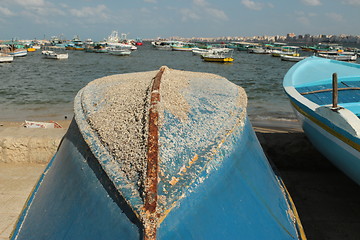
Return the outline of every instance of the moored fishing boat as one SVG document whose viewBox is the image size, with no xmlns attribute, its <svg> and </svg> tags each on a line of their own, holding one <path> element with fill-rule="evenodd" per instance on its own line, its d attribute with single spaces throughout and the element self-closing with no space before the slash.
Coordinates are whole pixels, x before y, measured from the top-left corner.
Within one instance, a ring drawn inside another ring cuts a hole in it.
<svg viewBox="0 0 360 240">
<path fill-rule="evenodd" d="M 38 49 L 32 47 L 28 47 L 27 50 L 27 52 L 34 52 Z"/>
<path fill-rule="evenodd" d="M 84 42 L 80 40 L 79 36 L 74 36 L 74 37 L 71 41 L 71 42 L 65 45 L 65 49 L 68 50 L 77 50 L 81 51 L 85 50 Z"/>
<path fill-rule="evenodd" d="M 68 59 L 68 54 L 63 48 L 55 46 L 46 46 L 42 52 L 44 58 L 51 59 L 61 60 Z"/>
<path fill-rule="evenodd" d="M 195 55 L 200 55 L 205 54 L 209 52 L 209 49 L 204 49 L 196 47 L 197 48 L 193 48 L 192 51 L 192 53 Z"/>
<path fill-rule="evenodd" d="M 107 53 L 107 51 L 108 51 L 104 45 L 100 44 L 96 45 L 94 47 L 94 52 L 97 53 Z"/>
<path fill-rule="evenodd" d="M 301 56 L 295 56 L 285 55 L 281 54 L 280 56 L 281 60 L 285 61 L 298 62 L 305 59 L 307 57 Z"/>
<path fill-rule="evenodd" d="M 261 54 L 271 54 L 271 50 L 264 47 L 258 46 L 257 47 L 253 47 L 248 49 L 248 53 Z"/>
<path fill-rule="evenodd" d="M 81 45 L 76 45 L 72 43 L 70 43 L 66 45 L 65 48 L 67 50 L 78 50 L 80 51 L 85 50 L 85 47 Z"/>
<path fill-rule="evenodd" d="M 297 214 L 284 185 L 279 177 L 275 175 L 258 142 L 247 115 L 247 97 L 243 89 L 215 74 L 180 71 L 163 67 L 158 71 L 142 72 L 109 76 L 91 82 L 77 94 L 74 103 L 74 118 L 56 153 L 28 201 L 11 239 L 240 239 L 305 239 Z"/>
<path fill-rule="evenodd" d="M 233 62 L 234 60 L 235 59 L 231 57 L 227 57 L 222 54 L 212 54 L 208 55 L 203 55 L 203 60 L 207 62 L 224 62 L 222 63 Z"/>
<path fill-rule="evenodd" d="M 14 56 L 13 56 L 9 54 L 0 52 L 0 63 L 9 63 L 13 62 Z"/>
<path fill-rule="evenodd" d="M 280 50 L 274 49 L 273 51 L 272 49 L 271 55 L 274 57 L 280 57 L 281 55 L 285 55 L 297 57 L 300 56 L 299 52 L 299 47 L 295 46 L 282 46 Z"/>
<path fill-rule="evenodd" d="M 315 147 L 335 165 L 356 182 L 360 185 L 360 118 L 360 65 L 356 64 L 315 57 L 313 56 L 306 59 L 294 65 L 284 77 L 283 86 L 287 94 L 304 131 Z"/>
<path fill-rule="evenodd" d="M 206 56 L 217 54 L 226 54 L 234 50 L 227 48 L 216 48 L 204 49 L 194 48 L 192 51 L 194 55 L 200 55 L 202 59 L 205 55 Z"/>
<path fill-rule="evenodd" d="M 176 45 L 180 43 L 181 43 L 183 42 L 175 41 L 166 40 L 162 40 L 160 41 L 155 41 L 151 42 L 152 46 L 159 50 L 172 50 L 172 45 Z"/>
<path fill-rule="evenodd" d="M 9 54 L 15 57 L 23 57 L 27 55 L 27 50 L 25 49 L 13 48 L 12 47 L 8 53 Z"/>
<path fill-rule="evenodd" d="M 184 51 L 191 52 L 193 48 L 197 48 L 196 44 L 192 43 L 186 43 L 178 42 L 178 43 L 171 45 L 172 50 L 175 51 Z"/>
<path fill-rule="evenodd" d="M 231 51 L 226 53 L 225 52 L 217 51 L 212 51 L 208 53 L 204 54 L 201 55 L 204 61 L 209 62 L 214 62 L 229 63 L 234 61 L 234 59 L 232 56 L 233 51 L 231 48 Z"/>
<path fill-rule="evenodd" d="M 135 45 L 140 46 L 144 45 L 143 44 L 143 43 L 141 38 L 136 38 L 135 41 Z"/>
<path fill-rule="evenodd" d="M 68 59 L 68 53 L 57 53 L 53 51 L 49 50 L 51 51 L 47 51 L 43 53 L 45 58 L 52 59 L 61 60 Z"/>
<path fill-rule="evenodd" d="M 357 59 L 357 54 L 354 52 L 335 51 L 334 51 L 329 51 L 325 52 L 319 52 L 318 51 L 317 56 L 324 58 L 336 60 L 341 61 L 356 61 Z"/>
<path fill-rule="evenodd" d="M 115 45 L 111 46 L 107 48 L 107 52 L 112 55 L 125 56 L 129 56 L 131 53 L 130 47 L 123 45 Z"/>
</svg>

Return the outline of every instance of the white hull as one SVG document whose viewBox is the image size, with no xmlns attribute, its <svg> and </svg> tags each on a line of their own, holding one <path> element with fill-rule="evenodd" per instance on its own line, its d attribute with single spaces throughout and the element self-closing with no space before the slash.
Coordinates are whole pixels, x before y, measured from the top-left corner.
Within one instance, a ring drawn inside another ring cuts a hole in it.
<svg viewBox="0 0 360 240">
<path fill-rule="evenodd" d="M 68 55 L 67 53 L 65 54 L 53 54 L 45 55 L 46 58 L 51 59 L 56 59 L 60 60 L 64 59 L 68 59 Z"/>
<path fill-rule="evenodd" d="M 15 57 L 22 57 L 27 55 L 27 50 L 25 50 L 21 51 L 9 52 L 9 54 Z"/>
<path fill-rule="evenodd" d="M 116 50 L 112 49 L 114 50 L 109 49 L 108 52 L 109 54 L 121 56 L 129 56 L 131 53 L 131 51 L 127 50 Z"/>
<path fill-rule="evenodd" d="M 348 144 L 336 137 L 332 134 L 308 118 L 303 115 L 293 108 L 296 115 L 304 131 L 309 139 L 316 148 L 338 168 L 352 178 L 355 182 L 359 183 L 360 179 L 358 173 L 360 168 L 360 164 L 358 160 L 360 157 L 360 152 L 355 149 Z"/>
<path fill-rule="evenodd" d="M 0 52 L 0 63 L 8 63 L 13 62 L 14 57 L 10 55 L 6 54 L 1 54 Z"/>
<path fill-rule="evenodd" d="M 316 57 L 308 57 L 308 58 L 294 65 L 287 73 L 284 78 L 283 85 L 285 92 L 289 97 L 292 105 L 305 133 L 316 148 L 336 166 L 356 182 L 360 185 L 360 148 L 359 91 L 358 87 L 360 69 L 358 64 L 347 63 Z M 339 101 L 334 101 L 332 94 L 333 93 L 332 84 L 333 81 L 337 82 L 338 89 L 337 94 Z M 333 72 L 337 73 L 338 78 L 333 76 Z"/>
<path fill-rule="evenodd" d="M 42 51 L 42 54 L 44 54 L 44 57 L 50 59 L 58 59 L 56 60 L 68 59 L 68 53 L 56 53 L 53 51 Z"/>
<path fill-rule="evenodd" d="M 341 54 L 335 55 L 329 54 L 322 53 L 318 54 L 319 57 L 323 57 L 323 58 L 335 60 L 342 61 L 355 61 L 357 60 L 357 56 L 356 54 L 352 55 L 344 54 L 345 55 Z"/>
<path fill-rule="evenodd" d="M 306 58 L 307 57 L 300 57 L 292 56 L 284 55 L 279 56 L 281 57 L 281 60 L 285 61 L 298 62 Z"/>
</svg>

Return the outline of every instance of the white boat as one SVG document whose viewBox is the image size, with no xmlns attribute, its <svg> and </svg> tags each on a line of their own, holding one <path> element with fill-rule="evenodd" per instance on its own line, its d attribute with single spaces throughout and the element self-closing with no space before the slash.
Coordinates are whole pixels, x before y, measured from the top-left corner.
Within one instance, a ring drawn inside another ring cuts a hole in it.
<svg viewBox="0 0 360 240">
<path fill-rule="evenodd" d="M 11 55 L 6 53 L 0 53 L 0 63 L 8 63 L 13 62 L 14 56 Z"/>
<path fill-rule="evenodd" d="M 204 54 L 202 56 L 203 60 L 207 62 L 219 62 L 226 63 L 233 62 L 234 60 L 234 58 L 232 56 L 233 51 L 232 48 L 230 53 L 218 52 L 215 51 L 215 52 Z"/>
<path fill-rule="evenodd" d="M 198 47 L 193 43 L 187 42 L 179 43 L 181 42 L 177 43 L 179 44 L 171 45 L 172 50 L 175 51 L 182 51 L 191 52 L 193 48 L 194 48 Z"/>
<path fill-rule="evenodd" d="M 283 55 L 284 54 L 280 55 L 281 60 L 285 61 L 298 62 L 306 58 L 307 57 L 301 56 L 295 56 Z"/>
<path fill-rule="evenodd" d="M 294 65 L 287 73 L 284 78 L 283 85 L 285 91 L 305 133 L 314 146 L 336 166 L 351 178 L 358 184 L 360 184 L 360 96 L 360 65 L 354 63 L 344 62 L 312 56 Z"/>
<path fill-rule="evenodd" d="M 262 47 L 252 47 L 254 48 L 249 48 L 248 51 L 248 53 L 261 54 L 270 54 L 271 52 L 270 50 Z"/>
<path fill-rule="evenodd" d="M 59 60 L 68 59 L 68 53 L 65 53 L 63 49 L 55 46 L 51 46 L 49 47 L 45 47 L 47 48 L 43 50 L 42 53 L 44 56 L 44 58 L 51 59 L 57 59 Z"/>
<path fill-rule="evenodd" d="M 171 46 L 179 43 L 179 41 L 155 41 L 151 43 L 153 47 L 154 47 L 159 50 L 166 50 L 171 51 L 172 49 L 172 47 Z"/>
<path fill-rule="evenodd" d="M 325 52 L 318 52 L 318 56 L 323 58 L 335 60 L 342 61 L 356 61 L 357 59 L 357 54 L 353 52 L 346 52 L 332 51 L 329 51 Z"/>
<path fill-rule="evenodd" d="M 64 59 L 68 59 L 68 53 L 57 53 L 53 51 L 46 51 L 48 52 L 44 53 L 45 58 L 52 59 L 56 59 L 60 60 Z"/>
<path fill-rule="evenodd" d="M 299 52 L 298 52 L 300 48 L 296 46 L 282 46 L 280 50 L 272 50 L 271 55 L 274 57 L 280 57 L 281 55 L 296 56 L 300 56 Z"/>
<path fill-rule="evenodd" d="M 204 53 L 200 53 L 200 55 L 202 58 L 206 57 L 210 57 L 214 55 L 223 55 L 229 53 L 231 51 L 232 51 L 231 53 L 232 55 L 233 49 L 225 48 L 213 48 L 211 49 L 207 49 L 209 50 L 202 52 Z"/>
<path fill-rule="evenodd" d="M 118 36 L 118 32 L 114 30 L 102 44 L 109 46 L 106 48 L 109 52 L 109 49 L 113 49 L 113 53 L 110 54 L 119 55 L 129 55 L 131 54 L 127 52 L 129 51 L 118 51 L 117 47 L 118 48 L 122 48 L 124 49 L 128 48 L 128 50 L 137 50 L 137 47 L 131 43 L 134 42 L 126 39 L 127 35 L 123 33 L 122 32 L 121 37 Z M 120 53 L 123 52 L 124 52 L 124 54 Z"/>
<path fill-rule="evenodd" d="M 10 50 L 9 53 L 11 55 L 15 57 L 22 57 L 27 55 L 27 50 L 25 49 L 12 49 L 14 50 Z"/>
<path fill-rule="evenodd" d="M 194 48 L 193 47 L 192 52 L 194 55 L 201 55 L 209 52 L 209 49 Z"/>
<path fill-rule="evenodd" d="M 126 46 L 116 45 L 112 46 L 107 48 L 109 54 L 121 56 L 129 56 L 131 53 L 131 48 Z"/>
<path fill-rule="evenodd" d="M 207 49 L 193 48 L 192 51 L 193 54 L 196 55 L 200 55 L 202 57 L 206 55 L 220 53 L 227 53 L 231 50 L 227 48 L 215 48 Z"/>
</svg>

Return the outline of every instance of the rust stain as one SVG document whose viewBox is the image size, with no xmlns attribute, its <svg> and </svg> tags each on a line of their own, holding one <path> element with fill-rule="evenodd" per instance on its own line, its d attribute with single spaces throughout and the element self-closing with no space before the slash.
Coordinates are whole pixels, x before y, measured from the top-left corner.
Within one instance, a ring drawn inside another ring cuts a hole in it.
<svg viewBox="0 0 360 240">
<path fill-rule="evenodd" d="M 147 175 L 145 185 L 145 200 L 144 207 L 145 211 L 144 228 L 144 240 L 155 240 L 157 231 L 158 217 L 156 211 L 158 194 L 157 191 L 158 178 L 159 166 L 158 162 L 159 152 L 159 146 L 158 139 L 159 141 L 158 125 L 159 115 L 156 106 L 157 103 L 160 102 L 160 86 L 161 78 L 165 68 L 161 68 L 153 80 L 153 84 L 151 92 L 150 106 L 149 115 L 149 132 L 148 136 L 147 167 Z"/>
<path fill-rule="evenodd" d="M 179 179 L 175 177 L 172 177 L 171 181 L 169 182 L 173 187 L 179 180 Z"/>
<path fill-rule="evenodd" d="M 198 159 L 198 155 L 196 154 L 193 159 L 189 161 L 189 166 L 186 168 L 190 168 Z"/>
</svg>

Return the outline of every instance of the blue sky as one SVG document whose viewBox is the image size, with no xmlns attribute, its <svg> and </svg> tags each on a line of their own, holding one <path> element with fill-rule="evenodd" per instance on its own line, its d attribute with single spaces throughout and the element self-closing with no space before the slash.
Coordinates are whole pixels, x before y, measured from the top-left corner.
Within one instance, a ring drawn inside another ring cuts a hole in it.
<svg viewBox="0 0 360 240">
<path fill-rule="evenodd" d="M 127 1 L 108 0 L 0 0 L 0 39 L 9 39 L 13 38 L 24 39 L 41 39 L 62 34 L 69 40 L 75 35 L 79 35 L 81 39 L 91 38 L 96 41 L 106 38 L 114 29 L 120 33 L 127 33 L 129 38 L 150 38 L 178 36 L 187 37 L 253 36 L 272 35 L 284 35 L 288 33 L 303 34 L 339 34 L 360 35 L 360 0 L 228 0 L 224 1 L 214 0 L 133 0 Z"/>
</svg>

